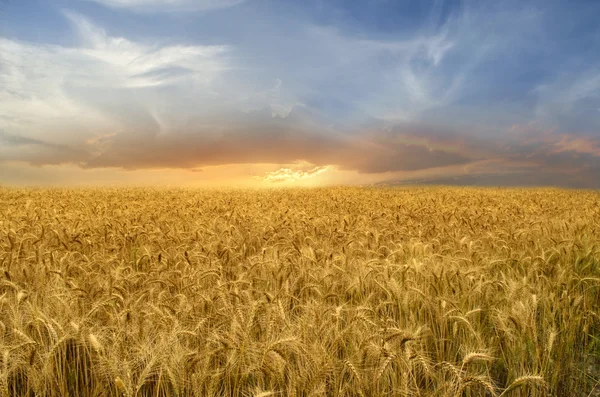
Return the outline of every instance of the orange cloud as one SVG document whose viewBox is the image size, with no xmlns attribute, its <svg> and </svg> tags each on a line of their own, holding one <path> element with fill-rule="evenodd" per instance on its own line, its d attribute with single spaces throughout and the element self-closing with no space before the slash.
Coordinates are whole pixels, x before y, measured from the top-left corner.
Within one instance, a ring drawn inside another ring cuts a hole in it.
<svg viewBox="0 0 600 397">
<path fill-rule="evenodd" d="M 588 154 L 593 156 L 600 157 L 600 139 L 596 138 L 582 137 L 577 137 L 569 135 L 561 135 L 559 141 L 553 143 L 554 149 L 555 147 L 554 153 L 573 152 L 583 154 Z"/>
<path fill-rule="evenodd" d="M 0 162 L 18 162 L 44 168 L 49 165 L 69 165 L 73 173 L 98 170 L 99 179 L 108 181 L 109 170 L 126 181 L 134 172 L 150 184 L 156 184 L 151 175 L 167 174 L 171 171 L 182 177 L 164 179 L 180 183 L 233 184 L 258 185 L 262 183 L 283 182 L 299 184 L 332 184 L 341 183 L 364 184 L 401 181 L 455 181 L 460 178 L 478 183 L 490 183 L 495 180 L 502 184 L 533 184 L 537 179 L 539 183 L 587 187 L 598 186 L 597 176 L 600 169 L 600 145 L 598 140 L 570 134 L 558 134 L 529 125 L 512 128 L 507 136 L 485 137 L 416 125 L 400 125 L 387 129 L 375 127 L 366 131 L 347 133 L 320 128 L 311 122 L 310 115 L 293 109 L 288 117 L 274 117 L 266 111 L 232 114 L 228 123 L 218 128 L 191 129 L 187 132 L 176 131 L 162 134 L 152 130 L 141 129 L 99 133 L 93 138 L 72 145 L 54 144 L 38 139 L 20 137 L 0 132 Z M 30 178 L 44 173 L 27 168 Z M 212 173 L 218 167 L 222 171 L 227 169 L 229 173 Z"/>
</svg>

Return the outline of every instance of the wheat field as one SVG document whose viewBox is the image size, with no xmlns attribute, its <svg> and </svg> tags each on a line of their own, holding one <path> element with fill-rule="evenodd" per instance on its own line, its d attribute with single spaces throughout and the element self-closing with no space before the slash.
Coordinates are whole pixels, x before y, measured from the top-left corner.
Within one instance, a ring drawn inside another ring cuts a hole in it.
<svg viewBox="0 0 600 397">
<path fill-rule="evenodd" d="M 510 189 L 439 187 L 380 188 L 345 188 L 249 190 L 127 189 L 32 189 L 0 188 L 0 384 L 1 396 L 503 396 L 597 396 L 600 389 L 600 192 L 550 189 Z"/>
</svg>

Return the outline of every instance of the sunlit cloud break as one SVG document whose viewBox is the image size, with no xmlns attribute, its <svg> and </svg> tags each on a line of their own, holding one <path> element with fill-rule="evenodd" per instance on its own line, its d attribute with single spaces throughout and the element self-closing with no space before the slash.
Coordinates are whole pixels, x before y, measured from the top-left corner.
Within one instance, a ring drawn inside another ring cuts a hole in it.
<svg viewBox="0 0 600 397">
<path fill-rule="evenodd" d="M 321 174 L 334 169 L 334 167 L 330 166 L 322 166 L 316 167 L 306 170 L 294 170 L 290 168 L 282 168 L 278 170 L 272 172 L 268 172 L 265 176 L 255 176 L 255 178 L 261 179 L 267 182 L 288 182 L 299 181 L 304 180 L 309 178 L 313 178 Z"/>
</svg>

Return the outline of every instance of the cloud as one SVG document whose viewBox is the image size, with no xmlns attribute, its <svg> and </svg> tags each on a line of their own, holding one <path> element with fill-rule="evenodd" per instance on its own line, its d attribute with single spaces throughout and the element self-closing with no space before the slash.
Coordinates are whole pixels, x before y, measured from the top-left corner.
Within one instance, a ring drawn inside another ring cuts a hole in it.
<svg viewBox="0 0 600 397">
<path fill-rule="evenodd" d="M 560 73 L 529 92 L 530 85 L 513 87 L 519 56 L 532 49 L 541 16 L 536 10 L 487 12 L 469 5 L 437 24 L 400 35 L 349 32 L 338 26 L 323 26 L 294 15 L 260 15 L 262 8 L 211 14 L 207 24 L 229 23 L 227 35 L 211 32 L 205 45 L 198 37 L 184 44 L 149 38 L 135 40 L 102 27 L 77 12 L 67 11 L 63 13 L 76 35 L 77 46 L 52 45 L 0 38 L 0 129 L 0 162 L 21 162 L 37 166 L 69 165 L 94 173 L 111 168 L 116 172 L 167 169 L 179 173 L 226 165 L 271 164 L 259 174 L 267 181 L 302 180 L 325 180 L 335 174 L 355 175 L 361 180 L 438 180 L 443 177 L 477 181 L 496 175 L 496 180 L 548 179 L 553 173 L 561 184 L 571 179 L 585 185 L 599 168 L 600 146 L 594 124 L 600 115 L 598 75 L 594 68 L 581 66 L 582 74 Z M 504 88 L 526 93 L 527 103 L 496 97 Z M 170 6 L 183 10 L 191 1 L 143 2 L 150 9 Z M 106 0 L 111 6 L 135 9 L 143 6 L 141 1 Z M 212 7 L 218 3 L 195 2 L 196 7 Z M 585 116 L 586 123 L 577 123 L 576 116 Z"/>
<path fill-rule="evenodd" d="M 308 169 L 301 169 L 281 168 L 278 170 L 266 173 L 266 175 L 261 177 L 259 176 L 254 178 L 263 180 L 267 182 L 293 182 L 315 177 L 331 169 L 331 166 L 321 166 L 319 167 L 315 167 Z"/>
<path fill-rule="evenodd" d="M 413 119 L 424 110 L 440 106 L 451 100 L 449 88 L 455 77 L 446 75 L 440 67 L 443 61 L 457 44 L 447 31 L 421 33 L 414 37 L 396 40 L 379 40 L 359 38 L 345 35 L 336 29 L 312 26 L 307 31 L 307 38 L 310 42 L 319 43 L 317 48 L 322 48 L 323 53 L 320 60 L 314 60 L 321 66 L 319 80 L 325 87 L 333 86 L 334 91 L 349 90 L 354 96 L 351 101 L 356 107 L 377 118 L 396 121 Z M 335 83 L 341 80 L 345 81 L 348 87 L 342 88 Z M 378 71 L 376 75 L 371 74 L 372 69 Z M 364 75 L 356 71 L 365 71 Z"/>
<path fill-rule="evenodd" d="M 554 143 L 555 153 L 570 152 L 581 154 L 588 154 L 600 158 L 600 138 L 580 137 L 565 135 L 561 135 L 559 141 Z"/>
<path fill-rule="evenodd" d="M 505 140 L 507 152 L 531 158 L 538 156 L 559 156 L 563 157 L 568 156 L 574 158 L 586 158 L 595 161 L 600 161 L 600 137 L 569 133 L 560 133 L 556 128 L 552 129 L 546 128 L 543 123 L 535 122 L 531 122 L 526 124 L 517 124 L 512 126 Z"/>
<path fill-rule="evenodd" d="M 485 92 L 486 103 L 493 103 L 496 99 L 489 82 L 507 77 L 499 73 L 499 68 L 489 66 L 499 62 L 506 63 L 528 49 L 540 29 L 541 17 L 539 12 L 534 9 L 510 8 L 503 10 L 480 8 L 468 2 L 465 7 L 454 12 L 440 25 L 426 26 L 410 35 L 392 39 L 364 39 L 341 33 L 333 28 L 318 28 L 315 41 L 328 44 L 335 59 L 343 60 L 357 70 L 365 70 L 368 77 L 363 88 L 368 94 L 353 99 L 353 103 L 375 117 L 396 122 L 408 122 L 426 119 L 440 109 L 446 109 L 457 104 L 468 105 L 473 101 L 474 93 Z M 336 74 L 345 67 L 334 60 Z M 455 122 L 451 114 L 445 122 Z M 366 71 L 378 70 L 375 76 Z M 514 84 L 508 81 L 503 83 L 508 86 Z"/>
<path fill-rule="evenodd" d="M 407 129 L 364 131 L 358 134 L 350 134 L 320 125 L 318 113 L 313 112 L 311 108 L 296 105 L 286 117 L 273 116 L 271 109 L 267 108 L 249 112 L 231 111 L 214 122 L 219 128 L 201 127 L 202 122 L 212 125 L 209 119 L 191 120 L 189 129 L 171 131 L 165 134 L 158 134 L 158 127 L 153 130 L 128 130 L 105 139 L 102 144 L 103 149 L 96 155 L 90 157 L 81 165 L 88 168 L 111 167 L 131 169 L 150 168 L 187 168 L 226 164 L 263 163 L 286 164 L 298 161 L 304 161 L 320 166 L 335 164 L 346 170 L 357 170 L 363 173 L 373 173 L 414 170 L 472 162 L 474 154 L 449 150 L 443 146 L 436 147 L 412 138 L 411 131 Z M 92 145 L 88 145 L 83 151 L 91 152 Z"/>
<path fill-rule="evenodd" d="M 180 120 L 181 112 L 177 110 L 191 102 L 175 87 L 184 87 L 189 95 L 194 95 L 193 106 L 214 101 L 211 85 L 230 68 L 227 57 L 230 50 L 227 46 L 177 45 L 150 46 L 111 36 L 79 14 L 64 12 L 78 33 L 82 46 L 77 47 L 37 44 L 0 38 L 0 87 L 0 127 L 14 136 L 48 141 L 81 149 L 85 143 L 97 137 L 114 134 L 133 128 L 159 127 L 167 129 L 171 127 L 171 120 Z"/>
<path fill-rule="evenodd" d="M 96 83 L 103 87 L 118 86 L 128 88 L 136 88 L 153 87 L 174 84 L 180 81 L 189 80 L 195 83 L 209 83 L 220 73 L 229 68 L 225 57 L 230 48 L 223 45 L 184 45 L 150 46 L 137 43 L 121 37 L 112 37 L 83 16 L 66 10 L 64 13 L 74 26 L 84 46 L 78 51 L 90 61 L 108 68 L 108 79 L 103 79 Z M 86 79 L 85 83 L 90 84 L 94 83 Z"/>
<path fill-rule="evenodd" d="M 468 163 L 469 156 L 402 140 L 401 133 L 381 130 L 378 119 L 365 117 L 371 125 L 368 130 L 353 134 L 359 123 L 348 129 L 320 107 L 292 103 L 282 91 L 287 83 L 278 77 L 265 87 L 240 84 L 238 73 L 247 73 L 232 61 L 233 46 L 176 45 L 150 46 L 112 35 L 79 14 L 65 10 L 65 15 L 77 32 L 82 45 L 74 48 L 46 45 L 36 45 L 4 39 L 0 41 L 0 52 L 10 54 L 11 66 L 0 72 L 0 80 L 10 88 L 0 102 L 8 104 L 0 114 L 2 126 L 13 135 L 36 140 L 51 136 L 52 141 L 64 145 L 70 151 L 39 145 L 6 153 L 4 160 L 19 160 L 38 165 L 72 163 L 88 169 L 111 167 L 131 170 L 153 168 L 193 168 L 226 164 L 270 163 L 279 164 L 307 161 L 318 167 L 337 163 L 342 169 L 371 173 L 411 170 Z M 381 43 L 365 42 L 362 57 L 374 50 L 380 52 Z M 442 55 L 432 50 L 432 63 Z M 427 44 L 420 43 L 416 47 L 429 48 Z"/>
<path fill-rule="evenodd" d="M 572 68 L 566 73 L 559 76 L 556 80 L 538 85 L 533 91 L 537 99 L 535 110 L 535 116 L 537 121 L 546 125 L 561 129 L 575 129 L 588 133 L 597 133 L 600 128 L 600 83 L 600 60 L 596 60 L 591 66 Z"/>
<path fill-rule="evenodd" d="M 0 142 L 5 145 L 14 147 L 21 146 L 35 145 L 36 146 L 54 146 L 48 143 L 41 140 L 8 134 L 0 130 Z"/>
<path fill-rule="evenodd" d="M 206 11 L 231 7 L 242 3 L 247 0 L 89 0 L 112 8 L 127 9 L 138 12 L 172 12 L 195 11 Z"/>
</svg>

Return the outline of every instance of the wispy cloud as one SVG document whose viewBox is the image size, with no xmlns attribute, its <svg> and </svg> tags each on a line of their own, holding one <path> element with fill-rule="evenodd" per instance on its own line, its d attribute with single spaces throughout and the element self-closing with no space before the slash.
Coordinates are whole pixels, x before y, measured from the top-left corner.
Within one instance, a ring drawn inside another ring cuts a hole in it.
<svg viewBox="0 0 600 397">
<path fill-rule="evenodd" d="M 573 128 L 590 133 L 596 133 L 600 128 L 600 71 L 600 59 L 594 65 L 578 67 L 550 82 L 546 82 L 536 87 L 533 91 L 537 98 L 535 110 L 536 121 L 555 128 Z"/>
<path fill-rule="evenodd" d="M 36 44 L 0 38 L 0 50 L 2 65 L 0 71 L 0 127 L 14 135 L 35 139 L 46 137 L 56 143 L 78 146 L 95 137 L 150 126 L 169 129 L 179 116 L 176 107 L 188 101 L 170 87 L 184 86 L 189 94 L 197 93 L 194 104 L 208 103 L 213 97 L 210 84 L 229 69 L 227 58 L 229 48 L 225 46 L 179 45 L 149 46 L 118 37 L 112 37 L 79 14 L 64 12 L 78 33 L 83 46 L 75 47 Z"/>
<path fill-rule="evenodd" d="M 136 43 L 121 37 L 111 37 L 102 29 L 93 24 L 84 16 L 65 10 L 65 15 L 71 20 L 85 46 L 79 51 L 91 61 L 97 60 L 112 72 L 111 79 L 100 80 L 100 84 L 105 87 L 110 84 L 133 88 L 153 87 L 163 85 L 174 84 L 182 80 L 190 78 L 195 83 L 209 83 L 220 73 L 228 68 L 225 57 L 230 48 L 226 46 L 211 46 L 189 45 L 149 46 Z"/>
<path fill-rule="evenodd" d="M 206 11 L 234 6 L 247 0 L 89 0 L 106 6 L 115 8 L 128 9 L 138 12 L 171 12 L 194 11 Z"/>
</svg>

